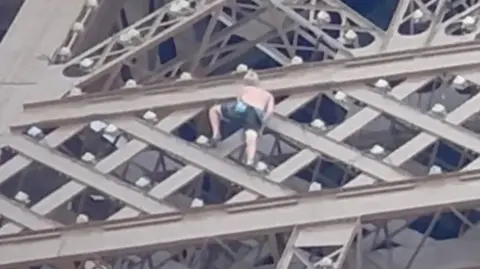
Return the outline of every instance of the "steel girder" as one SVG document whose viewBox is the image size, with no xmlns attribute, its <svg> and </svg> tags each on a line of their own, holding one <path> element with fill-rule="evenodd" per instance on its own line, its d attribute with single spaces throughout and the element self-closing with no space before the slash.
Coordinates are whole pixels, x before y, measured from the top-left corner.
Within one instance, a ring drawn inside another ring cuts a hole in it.
<svg viewBox="0 0 480 269">
<path fill-rule="evenodd" d="M 396 79 L 408 77 L 429 76 L 447 71 L 455 73 L 468 71 L 480 63 L 474 58 L 480 45 L 475 42 L 403 51 L 384 55 L 367 56 L 352 59 L 319 64 L 313 66 L 284 68 L 273 71 L 267 71 L 264 75 L 260 74 L 261 85 L 277 96 L 315 92 L 323 92 L 335 89 L 348 93 L 353 92 L 361 85 L 372 83 L 381 78 L 390 79 Z M 176 83 L 164 85 L 152 86 L 111 94 L 103 94 L 75 97 L 29 104 L 25 105 L 24 112 L 13 126 L 24 127 L 32 125 L 45 125 L 53 126 L 63 123 L 73 123 L 82 119 L 91 119 L 95 116 L 106 117 L 157 109 L 179 107 L 200 107 L 217 102 L 235 99 L 235 88 L 241 86 L 241 78 L 237 75 L 228 77 Z"/>
<path fill-rule="evenodd" d="M 91 253 L 102 254 L 121 251 L 126 253 L 154 248 L 171 247 L 182 245 L 196 245 L 209 238 L 228 238 L 258 234 L 270 229 L 280 230 L 288 230 L 294 227 L 307 227 L 313 224 L 328 227 L 334 223 L 347 224 L 361 217 L 362 221 L 366 221 L 396 215 L 418 215 L 449 207 L 478 205 L 479 173 L 475 171 L 407 180 L 375 186 L 356 187 L 348 190 L 341 190 L 309 195 L 285 197 L 240 203 L 232 205 L 208 207 L 193 210 L 187 213 L 164 214 L 105 223 L 81 226 L 73 228 L 68 227 L 41 231 L 30 234 L 9 236 L 2 238 L 0 245 L 2 249 L 0 264 L 6 265 L 28 263 L 39 260 L 45 261 L 66 258 L 74 259 Z M 435 185 L 437 195 L 424 195 Z M 17 249 L 31 250 L 23 253 Z M 272 228 L 272 220 L 276 221 Z M 183 231 L 180 235 L 179 230 Z"/>
<path fill-rule="evenodd" d="M 5 212 L 11 215 L 5 217 L 34 230 L 58 226 L 59 224 L 43 220 L 39 215 L 45 215 L 88 185 L 104 191 L 130 205 L 115 214 L 112 218 L 132 217 L 142 212 L 154 214 L 170 212 L 175 215 L 177 210 L 168 204 L 164 205 L 163 199 L 186 184 L 205 170 L 218 173 L 232 182 L 246 188 L 228 202 L 247 201 L 261 196 L 270 197 L 290 195 L 294 193 L 280 184 L 317 157 L 319 153 L 330 153 L 335 152 L 333 157 L 344 161 L 355 160 L 354 166 L 366 173 L 355 181 L 362 179 L 388 180 L 407 179 L 409 175 L 389 163 L 376 160 L 340 143 L 343 139 L 334 134 L 348 129 L 350 133 L 354 130 L 346 127 L 351 126 L 355 117 L 362 124 L 355 124 L 358 128 L 381 113 L 385 113 L 409 122 L 424 131 L 415 138 L 423 145 L 428 145 L 440 137 L 462 145 L 476 152 L 477 139 L 455 126 L 465 120 L 476 112 L 476 96 L 448 115 L 443 121 L 427 116 L 400 103 L 395 99 L 403 99 L 427 80 L 426 76 L 411 78 L 393 89 L 389 98 L 366 89 L 344 90 L 347 95 L 369 105 L 324 136 L 318 134 L 284 118 L 314 97 L 315 92 L 308 92 L 291 97 L 279 105 L 277 111 L 278 116 L 271 123 L 271 129 L 301 143 L 304 149 L 281 165 L 276 168 L 268 178 L 242 175 L 242 170 L 232 164 L 219 159 L 217 153 L 209 155 L 175 138 L 168 134 L 184 122 L 195 116 L 202 108 L 191 108 L 176 112 L 163 119 L 154 128 L 131 118 L 101 119 L 108 121 L 137 138 L 128 143 L 122 148 L 94 165 L 95 169 L 68 159 L 45 147 L 55 148 L 82 129 L 84 125 L 80 123 L 63 127 L 46 136 L 41 145 L 28 139 L 8 135 L 4 136 L 3 143 L 21 153 L 0 167 L 3 182 L 33 160 L 41 162 L 75 178 L 29 209 L 35 213 L 5 201 Z M 173 154 L 181 152 L 188 165 L 166 180 L 150 190 L 149 194 L 140 194 L 137 190 L 119 183 L 118 179 L 105 175 L 146 147 L 151 144 Z M 340 231 L 334 245 L 339 245 L 352 239 L 358 227 L 357 216 L 368 216 L 367 213 L 356 211 L 355 216 L 347 219 L 346 229 L 341 225 L 333 225 L 331 229 Z M 292 249 L 298 239 L 312 236 L 299 236 L 309 230 L 304 227 L 297 227 L 291 235 L 291 246 L 287 247 L 280 266 L 293 254 L 302 257 Z M 475 63 L 473 59 L 448 57 L 443 58 L 427 57 L 433 63 L 448 60 L 449 66 L 442 67 L 452 72 L 452 67 Z M 239 146 L 239 133 L 224 141 L 219 156 L 225 156 Z M 1 231 L 7 233 L 21 231 L 15 224 L 10 223 L 2 227 Z M 477 80 L 475 72 L 458 70 L 453 73 L 461 74 L 473 81 Z M 397 162 L 404 161 L 413 154 L 411 147 L 399 155 Z M 468 202 L 475 202 L 472 196 L 463 194 L 459 203 Z M 417 62 L 411 61 L 404 68 L 418 68 Z M 414 185 L 414 189 L 430 189 L 429 184 L 419 186 Z M 379 73 L 369 79 L 392 75 L 388 73 Z M 373 189 L 355 189 L 351 191 L 362 190 L 370 194 Z M 21 121 L 11 126 L 23 126 L 27 123 Z M 475 190 L 473 185 L 465 185 L 465 189 Z M 7 237 L 7 242 L 14 242 L 15 237 Z M 211 160 L 208 167 L 204 165 L 205 159 Z M 324 229 L 329 226 L 319 226 L 311 229 Z M 432 208 L 438 201 L 430 201 Z M 445 193 L 452 193 L 451 189 L 446 188 Z M 367 64 L 358 59 L 357 64 Z M 38 123 L 36 119 L 26 124 Z M 22 264 L 21 260 L 9 262 Z M 307 145 L 306 141 L 318 141 Z M 359 80 L 363 81 L 364 77 L 359 74 Z M 381 197 L 383 202 L 390 198 Z M 320 85 L 331 86 L 328 82 Z M 85 254 L 93 250 L 85 249 Z M 359 208 L 350 208 L 353 212 Z M 451 58 L 458 59 L 451 63 Z M 350 155 L 355 159 L 346 158 Z M 373 199 L 375 195 L 368 195 Z M 318 238 L 327 238 L 323 235 Z M 441 181 L 435 181 L 434 185 Z"/>
</svg>

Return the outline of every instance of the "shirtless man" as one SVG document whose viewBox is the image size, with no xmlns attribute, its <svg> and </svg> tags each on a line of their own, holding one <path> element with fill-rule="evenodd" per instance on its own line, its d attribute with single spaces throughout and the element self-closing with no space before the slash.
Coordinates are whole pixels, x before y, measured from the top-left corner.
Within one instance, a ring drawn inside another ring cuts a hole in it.
<svg viewBox="0 0 480 269">
<path fill-rule="evenodd" d="M 272 114 L 274 110 L 274 98 L 272 94 L 265 90 L 258 87 L 258 77 L 255 72 L 250 71 L 244 76 L 245 85 L 241 90 L 237 97 L 236 101 L 220 105 L 215 105 L 209 109 L 209 118 L 212 130 L 212 136 L 209 143 L 214 147 L 220 138 L 220 123 L 222 119 L 228 122 L 238 122 L 242 127 L 245 133 L 246 153 L 246 165 L 250 167 L 255 167 L 255 157 L 257 146 L 257 140 L 264 123 Z"/>
</svg>

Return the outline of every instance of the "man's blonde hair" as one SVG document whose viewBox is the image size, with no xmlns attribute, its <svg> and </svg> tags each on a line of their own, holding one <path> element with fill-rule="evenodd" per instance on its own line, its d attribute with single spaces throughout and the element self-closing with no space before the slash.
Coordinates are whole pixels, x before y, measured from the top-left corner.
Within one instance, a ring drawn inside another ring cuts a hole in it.
<svg viewBox="0 0 480 269">
<path fill-rule="evenodd" d="M 255 86 L 259 84 L 259 78 L 257 73 L 252 70 L 248 70 L 246 74 L 244 75 L 243 80 L 246 85 L 251 86 Z"/>
</svg>

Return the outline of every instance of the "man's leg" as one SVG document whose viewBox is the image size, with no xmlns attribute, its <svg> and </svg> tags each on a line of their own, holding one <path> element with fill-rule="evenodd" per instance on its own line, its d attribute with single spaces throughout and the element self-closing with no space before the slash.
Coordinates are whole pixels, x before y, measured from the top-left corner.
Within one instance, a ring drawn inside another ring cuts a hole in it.
<svg viewBox="0 0 480 269">
<path fill-rule="evenodd" d="M 216 141 L 220 139 L 220 129 L 222 108 L 221 105 L 213 105 L 209 110 L 209 120 L 211 127 L 212 131 L 212 135 L 211 140 Z"/>
<path fill-rule="evenodd" d="M 258 131 L 252 129 L 248 129 L 246 130 L 245 131 L 245 139 L 246 147 L 245 151 L 246 153 L 246 165 L 251 166 L 253 166 L 255 161 L 255 156 L 257 148 Z"/>
<path fill-rule="evenodd" d="M 245 133 L 245 142 L 246 146 L 245 150 L 246 156 L 246 165 L 251 166 L 255 165 L 255 156 L 257 149 L 257 144 L 259 133 L 262 127 L 262 122 L 257 113 L 253 107 L 249 107 L 246 112 L 245 119 L 245 127 L 244 125 Z"/>
</svg>

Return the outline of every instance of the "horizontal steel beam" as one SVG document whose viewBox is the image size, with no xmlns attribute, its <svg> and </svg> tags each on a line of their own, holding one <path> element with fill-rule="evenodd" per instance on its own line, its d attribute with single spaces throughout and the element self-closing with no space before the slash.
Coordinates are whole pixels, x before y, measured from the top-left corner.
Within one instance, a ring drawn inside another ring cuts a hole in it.
<svg viewBox="0 0 480 269">
<path fill-rule="evenodd" d="M 111 121 L 117 126 L 137 138 L 166 151 L 175 156 L 188 162 L 200 167 L 229 181 L 245 188 L 259 195 L 267 197 L 277 197 L 293 195 L 295 192 L 282 185 L 276 183 L 272 180 L 268 180 L 268 175 L 265 179 L 255 172 L 248 173 L 232 161 L 220 156 L 216 156 L 195 145 L 183 140 L 168 133 L 164 132 L 135 120 L 128 119 L 124 120 Z"/>
<path fill-rule="evenodd" d="M 378 110 L 384 113 L 395 117 L 409 123 L 426 132 L 454 143 L 465 148 L 470 149 L 480 154 L 480 140 L 476 134 L 471 133 L 467 129 L 456 126 L 446 121 L 443 121 L 436 119 L 429 115 L 422 113 L 418 110 L 394 99 L 373 91 L 363 90 L 349 91 L 349 96 L 362 102 L 373 108 Z M 476 110 L 480 109 L 478 106 Z"/>
<path fill-rule="evenodd" d="M 47 219 L 28 210 L 28 208 L 22 206 L 10 200 L 2 195 L 0 195 L 0 216 L 2 215 L 9 220 L 17 224 L 21 227 L 25 227 L 32 230 L 38 230 L 57 227 L 60 226 L 59 224 Z"/>
<path fill-rule="evenodd" d="M 112 176 L 106 175 L 96 171 L 79 162 L 77 162 L 61 155 L 53 150 L 45 147 L 26 138 L 18 136 L 10 136 L 7 141 L 12 148 L 34 160 L 59 172 L 72 178 L 81 183 L 92 187 L 110 195 L 132 207 L 144 212 L 156 213 L 171 212 L 176 212 L 178 209 L 170 205 L 163 201 L 154 198 L 144 193 L 138 191 L 134 188 L 126 184 L 123 184 Z"/>
<path fill-rule="evenodd" d="M 480 48 L 480 42 L 466 42 L 459 44 L 424 48 L 349 59 L 287 67 L 259 73 L 262 87 L 270 91 L 275 95 L 289 95 L 295 93 L 328 91 L 333 87 L 342 88 L 346 91 L 372 81 L 379 78 L 396 78 L 415 77 L 433 75 L 443 71 L 464 71 L 480 65 L 480 59 L 476 57 Z M 180 109 L 188 107 L 198 107 L 217 102 L 234 98 L 241 83 L 241 77 L 232 75 L 223 77 L 165 84 L 144 88 L 105 94 L 96 94 L 66 98 L 66 99 L 27 104 L 24 107 L 24 113 L 12 123 L 11 127 L 22 127 L 34 124 L 41 125 L 55 125 L 137 112 L 155 108 L 171 108 Z"/>
<path fill-rule="evenodd" d="M 0 267 L 25 264 L 47 262 L 59 259 L 84 257 L 88 255 L 100 255 L 136 252 L 182 245 L 190 245 L 199 243 L 208 238 L 225 238 L 256 235 L 268 231 L 285 231 L 297 226 L 316 224 L 320 225 L 348 221 L 360 217 L 364 221 L 430 212 L 445 206 L 467 207 L 477 205 L 480 201 L 480 172 L 454 173 L 407 180 L 399 182 L 359 187 L 343 190 L 324 191 L 305 195 L 259 200 L 244 203 L 196 208 L 186 213 L 174 213 L 140 217 L 139 218 L 82 225 L 0 237 Z"/>
</svg>

